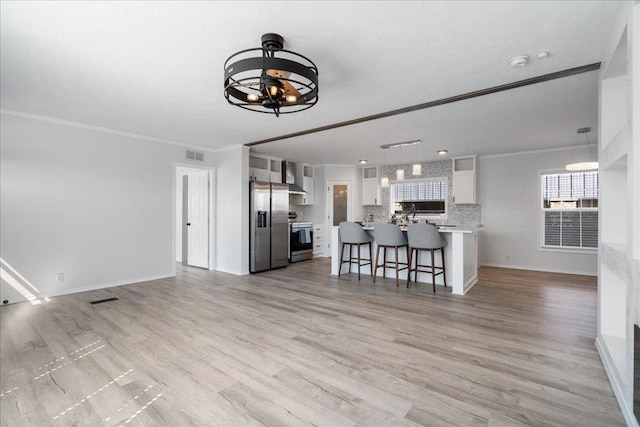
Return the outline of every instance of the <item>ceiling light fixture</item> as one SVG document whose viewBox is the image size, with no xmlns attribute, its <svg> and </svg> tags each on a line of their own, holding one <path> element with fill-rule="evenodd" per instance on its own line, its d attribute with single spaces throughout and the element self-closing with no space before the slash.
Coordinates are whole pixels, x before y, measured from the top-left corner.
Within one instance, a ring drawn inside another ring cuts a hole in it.
<svg viewBox="0 0 640 427">
<path fill-rule="evenodd" d="M 404 180 L 404 168 L 402 165 L 402 154 L 401 149 L 403 145 L 398 145 L 396 146 L 400 148 L 399 154 L 400 162 L 399 160 L 399 165 L 400 165 L 396 171 L 396 181 L 400 181 Z"/>
<path fill-rule="evenodd" d="M 415 144 L 415 163 L 413 164 L 412 171 L 414 176 L 420 176 L 422 173 L 422 166 L 420 162 L 418 160 L 418 151 L 417 144 Z"/>
<path fill-rule="evenodd" d="M 395 148 L 419 144 L 423 141 L 419 140 L 411 140 L 413 141 L 408 141 L 395 143 L 385 144 L 381 145 L 380 148 L 385 149 L 391 148 Z"/>
<path fill-rule="evenodd" d="M 550 52 L 543 50 L 544 51 L 540 51 L 537 55 L 537 58 L 540 60 L 544 60 L 549 58 L 550 54 Z"/>
<path fill-rule="evenodd" d="M 598 169 L 598 163 L 595 158 L 592 152 L 592 148 L 589 139 L 588 134 L 591 130 L 591 126 L 577 129 L 576 145 L 574 146 L 574 150 L 579 144 L 579 135 L 584 133 L 585 137 L 585 143 L 589 149 L 589 151 L 591 162 L 579 162 L 568 164 L 566 166 L 566 170 L 571 171 L 585 171 L 589 170 Z M 572 158 L 573 156 L 573 149 L 572 151 Z"/>
<path fill-rule="evenodd" d="M 367 164 L 368 161 L 366 159 L 362 159 L 358 161 L 360 162 L 358 163 L 363 164 Z"/>
<path fill-rule="evenodd" d="M 519 68 L 523 67 L 527 65 L 529 61 L 529 55 L 523 54 L 524 55 L 519 55 L 514 57 L 509 60 L 511 67 L 515 68 Z"/>
<path fill-rule="evenodd" d="M 270 33 L 262 36 L 262 47 L 244 50 L 236 53 L 228 58 L 224 65 L 225 70 L 224 81 L 224 96 L 230 104 L 252 111 L 277 115 L 298 112 L 310 108 L 318 102 L 318 70 L 315 64 L 305 56 L 283 49 L 284 43 L 284 38 L 277 34 Z"/>
<path fill-rule="evenodd" d="M 384 188 L 389 188 L 389 179 L 386 175 L 381 178 L 381 187 Z M 383 149 L 383 155 L 382 172 L 380 173 L 384 174 L 384 169 L 386 162 L 386 151 L 387 150 Z"/>
<path fill-rule="evenodd" d="M 444 155 L 448 153 L 448 150 L 444 149 L 441 149 L 437 151 L 437 154 L 442 155 Z"/>
</svg>

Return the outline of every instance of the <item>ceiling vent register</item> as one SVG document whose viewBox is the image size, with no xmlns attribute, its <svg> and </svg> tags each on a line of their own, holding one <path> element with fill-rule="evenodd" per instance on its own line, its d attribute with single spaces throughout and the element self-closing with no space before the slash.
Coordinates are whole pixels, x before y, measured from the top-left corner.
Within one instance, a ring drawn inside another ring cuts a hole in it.
<svg viewBox="0 0 640 427">
<path fill-rule="evenodd" d="M 186 158 L 190 160 L 203 161 L 204 161 L 204 153 L 200 152 L 190 151 L 192 150 L 187 150 L 186 153 Z"/>
</svg>

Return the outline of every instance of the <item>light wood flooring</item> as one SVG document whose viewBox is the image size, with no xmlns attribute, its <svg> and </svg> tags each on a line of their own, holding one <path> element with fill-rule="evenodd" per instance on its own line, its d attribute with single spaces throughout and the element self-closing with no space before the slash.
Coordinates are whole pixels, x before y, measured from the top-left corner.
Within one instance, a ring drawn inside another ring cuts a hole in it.
<svg viewBox="0 0 640 427">
<path fill-rule="evenodd" d="M 395 279 L 381 279 L 374 285 L 367 275 L 359 283 L 355 274 L 331 277 L 328 258 L 294 264 L 284 269 L 243 277 L 191 268 L 181 270 L 174 278 L 60 297 L 38 305 L 24 303 L 1 307 L 0 331 L 1 426 L 225 425 L 424 426 L 478 425 L 503 426 L 624 426 L 624 421 L 595 348 L 596 318 L 596 291 L 595 278 L 482 267 L 479 282 L 466 296 L 456 296 L 425 284 L 395 287 Z M 120 300 L 94 305 L 87 302 L 110 297 Z"/>
</svg>

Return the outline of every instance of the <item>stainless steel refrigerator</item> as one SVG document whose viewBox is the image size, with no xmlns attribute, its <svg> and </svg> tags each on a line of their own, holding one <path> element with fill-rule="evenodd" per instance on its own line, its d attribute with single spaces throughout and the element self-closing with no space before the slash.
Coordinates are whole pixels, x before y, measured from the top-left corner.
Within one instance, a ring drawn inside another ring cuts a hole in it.
<svg viewBox="0 0 640 427">
<path fill-rule="evenodd" d="M 289 184 L 270 183 L 254 181 L 250 183 L 250 271 L 253 273 L 288 266 L 288 256 L 289 228 L 288 221 L 289 199 Z"/>
</svg>

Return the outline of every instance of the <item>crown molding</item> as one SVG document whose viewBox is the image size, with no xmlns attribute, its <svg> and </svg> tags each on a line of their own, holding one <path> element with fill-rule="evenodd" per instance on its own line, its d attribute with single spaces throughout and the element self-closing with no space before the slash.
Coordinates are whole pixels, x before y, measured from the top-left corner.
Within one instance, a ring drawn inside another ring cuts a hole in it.
<svg viewBox="0 0 640 427">
<path fill-rule="evenodd" d="M 536 154 L 550 152 L 554 152 L 570 150 L 574 150 L 580 148 L 584 148 L 591 147 L 597 149 L 598 148 L 597 144 L 580 144 L 579 146 L 575 145 L 570 146 L 535 150 L 523 151 L 518 152 L 497 154 L 489 155 L 484 155 L 478 156 L 478 159 L 496 158 L 523 155 Z"/>
<path fill-rule="evenodd" d="M 134 133 L 77 122 L 39 115 L 14 110 L 1 108 L 0 114 L 4 114 L 17 117 L 30 119 L 45 122 L 71 127 L 105 133 L 146 141 L 172 145 L 186 148 L 215 153 L 229 150 L 241 145 L 234 146 L 216 150 L 198 145 L 181 142 Z"/>
</svg>

